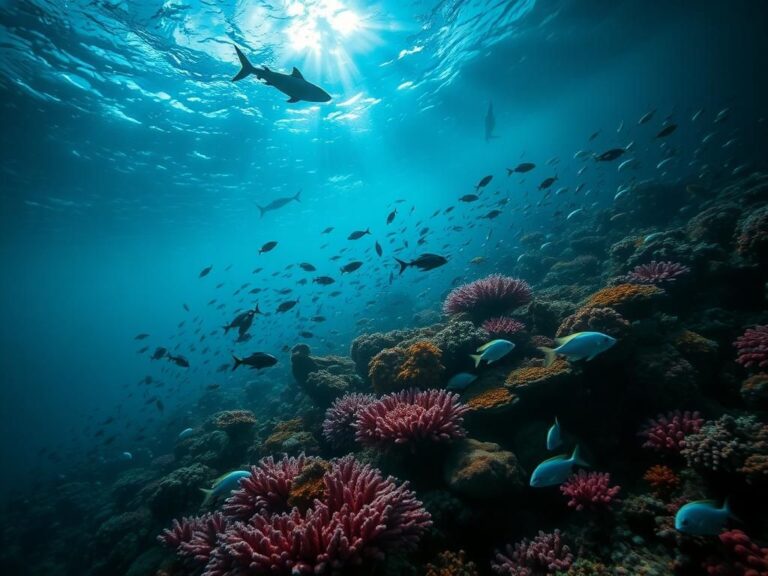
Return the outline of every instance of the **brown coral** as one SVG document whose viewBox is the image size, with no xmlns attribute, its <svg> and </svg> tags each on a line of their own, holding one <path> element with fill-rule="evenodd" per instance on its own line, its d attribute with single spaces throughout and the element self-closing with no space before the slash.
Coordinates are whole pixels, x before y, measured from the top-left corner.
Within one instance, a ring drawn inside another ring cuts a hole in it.
<svg viewBox="0 0 768 576">
<path fill-rule="evenodd" d="M 255 416 L 251 411 L 245 410 L 232 410 L 220 412 L 214 416 L 213 423 L 216 428 L 222 430 L 227 433 L 230 437 L 243 435 L 249 431 L 256 422 Z"/>
<path fill-rule="evenodd" d="M 437 346 L 428 341 L 419 341 L 409 346 L 405 351 L 405 358 L 396 377 L 396 383 L 399 388 L 409 388 L 413 387 L 426 388 L 433 388 L 438 387 L 443 377 L 444 367 L 441 363 L 442 352 Z"/>
<path fill-rule="evenodd" d="M 612 308 L 621 313 L 631 312 L 648 305 L 666 292 L 662 289 L 652 285 L 630 284 L 625 283 L 607 287 L 600 290 L 591 296 L 585 304 L 585 308 L 601 308 L 605 307 Z"/>
<path fill-rule="evenodd" d="M 653 492 L 658 496 L 665 495 L 672 491 L 680 485 L 680 478 L 675 474 L 673 470 L 667 466 L 663 465 L 653 465 L 644 474 L 643 479 L 650 485 Z"/>
<path fill-rule="evenodd" d="M 316 451 L 318 447 L 317 442 L 312 434 L 303 429 L 303 423 L 301 418 L 297 418 L 280 422 L 275 427 L 270 435 L 264 442 L 261 451 L 265 454 L 281 453 L 296 454 L 303 452 L 311 453 Z"/>
<path fill-rule="evenodd" d="M 587 331 L 602 332 L 614 338 L 619 339 L 626 337 L 630 330 L 630 323 L 612 308 L 606 307 L 586 307 L 579 310 L 574 314 L 565 318 L 558 329 L 556 334 L 557 338 L 580 332 Z"/>
<path fill-rule="evenodd" d="M 557 358 L 550 366 L 534 365 L 524 366 L 512 371 L 507 377 L 505 382 L 507 386 L 514 389 L 519 388 L 535 386 L 559 380 L 570 375 L 572 371 L 568 362 L 562 358 Z"/>
<path fill-rule="evenodd" d="M 462 549 L 457 552 L 445 551 L 439 554 L 435 563 L 431 563 L 427 565 L 426 576 L 478 576 L 479 572 L 475 563 L 467 560 L 466 554 Z"/>
<path fill-rule="evenodd" d="M 510 407 L 516 403 L 518 398 L 504 387 L 497 387 L 481 391 L 475 394 L 466 401 L 466 403 L 471 412 L 486 411 L 494 412 L 498 411 L 502 411 Z"/>
<path fill-rule="evenodd" d="M 370 362 L 368 374 L 374 390 L 380 393 L 385 393 L 398 390 L 397 377 L 399 373 L 405 357 L 404 350 L 400 348 L 387 348 L 375 355 Z"/>
<path fill-rule="evenodd" d="M 299 474 L 293 479 L 288 497 L 287 502 L 290 507 L 297 507 L 304 513 L 313 503 L 316 499 L 322 500 L 325 494 L 325 484 L 323 480 L 324 475 L 331 470 L 331 464 L 323 460 L 318 459 L 311 462 L 304 467 Z"/>
</svg>

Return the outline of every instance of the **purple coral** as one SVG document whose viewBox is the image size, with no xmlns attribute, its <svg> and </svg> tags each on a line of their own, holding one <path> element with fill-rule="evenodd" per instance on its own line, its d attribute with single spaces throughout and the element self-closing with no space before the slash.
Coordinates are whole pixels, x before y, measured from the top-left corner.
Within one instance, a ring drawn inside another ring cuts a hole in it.
<svg viewBox="0 0 768 576">
<path fill-rule="evenodd" d="M 260 510 L 246 522 L 228 522 L 222 514 L 196 519 L 184 519 L 159 537 L 164 543 L 177 549 L 177 554 L 184 558 L 191 558 L 201 567 L 205 576 L 238 576 L 245 574 L 319 575 L 338 572 L 346 566 L 360 564 L 365 558 L 380 559 L 392 548 L 413 549 L 421 536 L 431 525 L 430 515 L 405 483 L 398 485 L 392 477 L 384 478 L 379 471 L 348 456 L 331 462 L 329 469 L 321 479 L 324 486 L 321 500 L 316 500 L 304 513 L 295 507 L 289 512 L 273 512 L 262 506 L 259 495 L 241 488 L 238 492 L 241 498 L 253 497 L 256 501 L 248 508 Z M 271 462 L 268 467 L 291 471 L 296 468 L 296 463 L 285 458 L 282 464 Z"/>
<path fill-rule="evenodd" d="M 493 571 L 497 574 L 503 576 L 528 576 L 547 575 L 568 570 L 575 559 L 569 547 L 563 543 L 563 539 L 560 531 L 555 529 L 554 533 L 546 533 L 542 531 L 532 540 L 524 539 L 513 546 L 508 545 L 503 553 L 497 551 L 495 558 L 491 564 Z"/>
<path fill-rule="evenodd" d="M 372 394 L 348 393 L 334 401 L 332 405 L 327 409 L 322 427 L 323 436 L 336 447 L 347 446 L 355 440 L 355 431 L 354 424 L 360 411 L 375 401 L 376 397 Z"/>
<path fill-rule="evenodd" d="M 588 472 L 581 470 L 573 475 L 564 483 L 560 487 L 561 492 L 569 498 L 568 506 L 579 511 L 609 506 L 615 499 L 621 489 L 620 486 L 611 486 L 610 473 Z"/>
<path fill-rule="evenodd" d="M 683 412 L 678 410 L 665 414 L 660 414 L 654 419 L 648 420 L 639 435 L 645 439 L 643 447 L 659 452 L 668 453 L 678 453 L 686 446 L 685 441 L 687 436 L 699 432 L 704 422 L 699 413 L 687 411 Z"/>
<path fill-rule="evenodd" d="M 467 406 L 461 403 L 458 395 L 444 390 L 433 390 L 421 391 L 413 389 L 397 393 L 389 394 L 360 410 L 355 426 L 357 431 L 356 438 L 363 446 L 386 447 L 397 444 L 424 442 L 442 442 L 464 437 L 463 416 L 468 410 Z"/>
<path fill-rule="evenodd" d="M 654 260 L 647 264 L 639 265 L 634 268 L 626 277 L 629 282 L 639 284 L 653 284 L 655 285 L 669 283 L 673 282 L 690 272 L 690 268 L 677 262 L 665 261 L 658 262 Z"/>
<path fill-rule="evenodd" d="M 753 328 L 749 328 L 740 336 L 735 340 L 734 345 L 737 350 L 737 362 L 746 368 L 763 370 L 768 368 L 768 325 L 758 325 Z"/>
<path fill-rule="evenodd" d="M 689 466 L 700 469 L 730 473 L 741 473 L 753 478 L 760 465 L 759 458 L 768 456 L 768 425 L 762 424 L 753 416 L 734 417 L 726 413 L 717 420 L 706 422 L 697 433 L 686 436 L 682 453 Z"/>
<path fill-rule="evenodd" d="M 522 322 L 510 317 L 495 317 L 484 321 L 481 326 L 484 331 L 488 333 L 491 338 L 509 338 L 524 331 L 526 327 Z"/>
<path fill-rule="evenodd" d="M 532 290 L 528 283 L 520 279 L 495 274 L 458 287 L 451 291 L 446 298 L 443 305 L 443 311 L 449 315 L 467 313 L 476 321 L 482 321 L 486 319 L 503 315 L 511 310 L 530 302 L 532 297 Z"/>
</svg>

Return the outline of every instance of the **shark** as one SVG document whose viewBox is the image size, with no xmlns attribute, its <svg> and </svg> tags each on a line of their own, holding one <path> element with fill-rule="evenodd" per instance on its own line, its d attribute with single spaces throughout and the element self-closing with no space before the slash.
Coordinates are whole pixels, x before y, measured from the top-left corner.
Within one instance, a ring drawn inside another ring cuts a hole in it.
<svg viewBox="0 0 768 576">
<path fill-rule="evenodd" d="M 301 101 L 314 102 L 327 102 L 331 100 L 331 96 L 321 88 L 305 80 L 300 71 L 294 66 L 291 74 L 285 74 L 273 71 L 265 66 L 258 68 L 252 65 L 241 50 L 236 45 L 235 47 L 242 68 L 231 81 L 236 82 L 245 78 L 252 74 L 259 80 L 263 80 L 266 85 L 272 86 L 289 96 L 288 103 L 293 103 Z"/>
<path fill-rule="evenodd" d="M 270 202 L 268 205 L 264 206 L 257 205 L 258 209 L 259 207 L 261 218 L 267 212 L 279 209 L 286 205 L 292 201 L 300 202 L 301 189 L 293 196 L 278 198 Z"/>
</svg>

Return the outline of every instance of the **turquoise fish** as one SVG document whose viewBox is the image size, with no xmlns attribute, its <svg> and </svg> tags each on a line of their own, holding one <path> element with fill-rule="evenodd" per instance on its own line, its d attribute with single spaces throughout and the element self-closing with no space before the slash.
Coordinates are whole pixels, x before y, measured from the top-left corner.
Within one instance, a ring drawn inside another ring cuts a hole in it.
<svg viewBox="0 0 768 576">
<path fill-rule="evenodd" d="M 475 367 L 478 367 L 481 362 L 485 361 L 488 365 L 504 357 L 515 348 L 515 344 L 507 340 L 499 339 L 490 341 L 477 349 L 480 354 L 470 355 L 470 357 L 475 361 Z"/>
<path fill-rule="evenodd" d="M 191 436 L 194 432 L 195 431 L 191 428 L 187 428 L 178 434 L 178 439 L 182 440 Z"/>
<path fill-rule="evenodd" d="M 251 475 L 249 471 L 236 470 L 228 473 L 220 477 L 214 481 L 210 489 L 200 489 L 206 495 L 203 504 L 205 504 L 210 500 L 224 494 L 227 494 L 233 490 L 239 488 L 240 480 Z"/>
<path fill-rule="evenodd" d="M 562 445 L 561 432 L 560 425 L 556 416 L 554 423 L 549 429 L 547 434 L 546 443 L 547 450 L 552 451 L 558 448 Z"/>
<path fill-rule="evenodd" d="M 470 385 L 477 379 L 477 375 L 465 372 L 464 372 L 453 375 L 448 382 L 446 388 L 449 390 L 461 391 L 466 389 Z"/>
<path fill-rule="evenodd" d="M 704 500 L 687 503 L 678 510 L 675 517 L 675 529 L 681 532 L 693 535 L 717 535 L 724 529 L 729 518 L 733 517 L 727 498 L 722 507 L 718 507 L 716 501 Z"/>
<path fill-rule="evenodd" d="M 573 452 L 570 458 L 567 454 L 559 455 L 541 462 L 534 470 L 530 479 L 530 487 L 544 487 L 560 485 L 570 476 L 575 465 L 584 466 L 588 466 L 581 458 L 578 445 Z"/>
<path fill-rule="evenodd" d="M 599 332 L 580 332 L 565 337 L 556 339 L 557 348 L 540 347 L 539 350 L 545 354 L 545 366 L 550 366 L 554 361 L 557 355 L 565 356 L 569 360 L 574 361 L 584 359 L 588 361 L 592 359 L 599 354 L 609 349 L 616 343 L 616 339 Z"/>
</svg>

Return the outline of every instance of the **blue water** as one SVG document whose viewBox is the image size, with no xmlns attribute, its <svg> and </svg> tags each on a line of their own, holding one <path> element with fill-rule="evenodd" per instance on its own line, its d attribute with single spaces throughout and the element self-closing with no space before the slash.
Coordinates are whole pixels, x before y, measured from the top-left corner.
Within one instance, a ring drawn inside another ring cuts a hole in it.
<svg viewBox="0 0 768 576">
<path fill-rule="evenodd" d="M 0 250 L 3 271 L 0 304 L 0 456 L 3 489 L 16 491 L 36 479 L 67 473 L 87 459 L 111 459 L 124 450 L 153 451 L 167 438 L 168 428 L 137 382 L 148 374 L 168 383 L 152 393 L 163 400 L 166 414 L 184 412 L 211 382 L 234 388 L 253 378 L 266 390 L 279 390 L 290 376 L 287 347 L 303 340 L 298 331 L 314 332 L 307 341 L 317 352 L 346 354 L 351 339 L 361 332 L 414 325 L 414 313 L 435 308 L 455 278 L 471 279 L 499 269 L 522 254 L 517 238 L 533 230 L 556 235 L 569 211 L 609 206 L 620 183 L 658 176 L 655 165 L 672 152 L 677 158 L 663 176 L 672 183 L 697 180 L 710 162 L 728 171 L 744 163 L 756 165 L 765 149 L 766 56 L 764 7 L 758 2 L 455 1 L 451 2 L 281 2 L 5 1 L 0 2 L 0 77 L 1 103 Z M 329 104 L 286 103 L 286 96 L 252 78 L 231 84 L 238 67 L 232 43 L 240 45 L 254 63 L 287 73 L 294 66 L 333 96 Z M 616 164 L 602 166 L 572 158 L 579 149 L 597 153 L 632 142 L 642 168 L 628 177 L 616 173 Z M 258 375 L 215 371 L 232 353 L 247 354 L 258 349 L 277 355 L 278 367 Z M 255 320 L 252 341 L 237 344 L 218 329 L 239 310 L 256 303 L 272 315 Z M 477 219 L 493 207 L 458 203 L 486 173 L 495 176 L 487 190 L 510 200 L 496 220 Z M 450 263 L 425 275 L 413 269 L 398 278 L 394 250 L 409 260 L 426 251 L 446 255 Z M 189 370 L 147 359 L 155 346 L 166 346 L 190 359 Z M 554 174 L 570 190 L 539 205 L 538 182 Z M 717 129 L 716 143 L 695 155 L 718 110 L 731 108 L 729 123 Z M 300 191 L 302 200 L 260 217 L 256 206 Z M 107 447 L 94 435 L 100 421 L 117 418 L 116 440 Z M 681 126 L 662 146 L 652 138 L 668 117 Z M 508 179 L 504 170 L 526 160 L 538 164 L 533 174 Z M 496 115 L 495 139 L 484 140 L 484 116 L 491 101 Z M 297 285 L 298 278 L 333 275 L 334 286 Z M 365 262 L 360 270 L 342 278 L 337 269 L 352 259 Z M 300 298 L 298 307 L 284 316 L 273 313 L 280 302 Z M 372 234 L 357 241 L 345 240 L 350 232 L 370 228 Z M 258 256 L 258 248 L 269 240 L 279 241 L 275 251 Z M 314 263 L 317 274 L 297 271 L 298 262 Z M 654 108 L 653 121 L 638 127 L 637 120 Z M 395 206 L 399 215 L 389 227 L 384 218 Z M 418 247 L 419 230 L 427 225 L 427 243 Z M 329 318 L 324 324 L 306 320 L 317 313 Z M 381 242 L 384 257 L 374 255 L 374 240 Z M 135 440 L 141 425 L 150 441 Z M 209 276 L 197 278 L 205 266 L 214 266 Z M 132 340 L 137 333 L 151 334 L 144 342 Z M 443 209 L 455 205 L 450 221 Z"/>
</svg>

